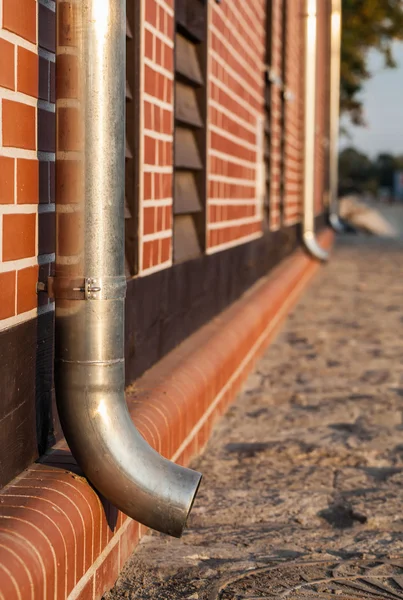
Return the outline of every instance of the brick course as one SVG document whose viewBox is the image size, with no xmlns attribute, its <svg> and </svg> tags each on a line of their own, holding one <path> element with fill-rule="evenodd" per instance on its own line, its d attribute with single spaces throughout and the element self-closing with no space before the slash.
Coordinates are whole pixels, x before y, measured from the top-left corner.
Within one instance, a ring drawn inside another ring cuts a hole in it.
<svg viewBox="0 0 403 600">
<path fill-rule="evenodd" d="M 0 86 L 6 88 L 13 90 L 15 89 L 15 56 L 14 45 L 0 38 L 0 54 L 1 58 L 0 65 Z"/>
<path fill-rule="evenodd" d="M 18 47 L 17 60 L 17 91 L 29 95 L 36 98 L 38 94 L 38 55 L 22 47 Z"/>
<path fill-rule="evenodd" d="M 19 270 L 17 274 L 17 312 L 18 314 L 27 312 L 35 308 L 37 304 L 36 288 L 36 284 L 38 280 L 38 266 L 28 267 L 28 268 Z"/>
<path fill-rule="evenodd" d="M 36 111 L 35 107 L 19 102 L 3 99 L 2 106 L 2 143 L 3 147 L 10 147 L 31 150 L 36 150 Z"/>
<path fill-rule="evenodd" d="M 12 317 L 15 313 L 15 297 L 16 275 L 15 271 L 9 271 L 4 273 L 0 273 L 0 319 L 6 319 Z"/>
<path fill-rule="evenodd" d="M 36 160 L 19 158 L 17 161 L 17 179 L 16 177 L 17 188 L 16 199 L 19 204 L 37 204 L 39 197 L 39 162 Z"/>
<path fill-rule="evenodd" d="M 35 256 L 36 250 L 36 220 L 37 216 L 34 212 L 29 214 L 7 214 L 3 215 L 3 229 L 2 252 L 2 258 L 4 262 L 9 261 L 14 261 L 19 259 L 28 258 Z"/>
<path fill-rule="evenodd" d="M 3 0 L 3 29 L 7 30 L 34 44 L 36 43 L 37 37 L 37 4 L 36 0 Z"/>
<path fill-rule="evenodd" d="M 10 204 L 14 203 L 15 175 L 15 158 L 0 156 L 0 170 L 1 174 L 0 183 L 0 204 Z"/>
</svg>

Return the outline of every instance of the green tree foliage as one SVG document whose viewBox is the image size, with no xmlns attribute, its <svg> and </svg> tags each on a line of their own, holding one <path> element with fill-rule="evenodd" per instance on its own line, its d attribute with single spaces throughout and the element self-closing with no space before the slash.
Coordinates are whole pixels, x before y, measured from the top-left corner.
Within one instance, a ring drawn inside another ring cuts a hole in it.
<svg viewBox="0 0 403 600">
<path fill-rule="evenodd" d="M 363 125 L 362 104 L 357 96 L 361 90 L 364 82 L 371 76 L 367 67 L 367 58 L 369 49 L 375 49 L 383 55 L 385 62 L 385 67 L 392 68 L 396 66 L 392 52 L 392 41 L 403 38 L 403 0 L 342 0 L 343 16 L 341 63 L 341 112 L 348 115 L 354 124 Z"/>
<path fill-rule="evenodd" d="M 352 147 L 347 147 L 339 154 L 339 181 L 340 191 L 342 194 L 354 191 L 361 192 L 369 188 L 369 182 L 374 177 L 374 173 L 372 161 L 363 153 Z"/>
<path fill-rule="evenodd" d="M 396 170 L 403 170 L 403 156 L 396 156 L 386 153 L 381 153 L 373 160 L 363 153 L 352 147 L 348 147 L 339 153 L 339 191 L 341 195 L 348 193 L 355 192 L 361 193 L 365 191 L 372 191 L 375 195 L 381 186 L 392 190 L 394 181 L 394 174 Z"/>
<path fill-rule="evenodd" d="M 383 187 L 393 188 L 394 180 L 394 172 L 398 168 L 396 160 L 394 156 L 388 153 L 380 153 L 377 157 L 374 163 L 374 168 L 378 175 L 379 185 Z"/>
</svg>

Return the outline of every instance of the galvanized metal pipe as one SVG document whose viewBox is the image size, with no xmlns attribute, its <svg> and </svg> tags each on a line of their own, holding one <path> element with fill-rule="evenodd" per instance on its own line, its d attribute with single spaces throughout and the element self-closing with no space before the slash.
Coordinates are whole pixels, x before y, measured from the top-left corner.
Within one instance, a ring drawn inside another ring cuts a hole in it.
<svg viewBox="0 0 403 600">
<path fill-rule="evenodd" d="M 306 0 L 305 29 L 305 105 L 304 173 L 303 229 L 302 234 L 304 246 L 311 255 L 319 260 L 324 261 L 328 260 L 328 253 L 319 246 L 315 233 L 314 179 L 315 171 L 315 130 L 316 108 L 316 71 L 317 49 L 317 0 Z"/>
<path fill-rule="evenodd" d="M 333 229 L 337 232 L 341 232 L 345 229 L 339 217 L 338 196 L 338 157 L 339 135 L 340 101 L 340 74 L 341 52 L 341 25 L 342 7 L 341 0 L 332 0 L 331 25 L 331 53 L 330 76 L 330 151 L 329 155 L 330 189 L 329 221 Z"/>
<path fill-rule="evenodd" d="M 125 41 L 126 27 L 125 0 L 58 0 L 57 87 L 57 250 L 55 279 L 51 282 L 56 302 L 56 383 L 57 403 L 64 434 L 74 456 L 95 488 L 124 513 L 152 528 L 177 537 L 181 535 L 201 479 L 201 474 L 174 464 L 162 457 L 147 444 L 132 423 L 125 400 L 124 379 L 124 307 L 126 284 L 124 273 L 125 68 Z"/>
</svg>

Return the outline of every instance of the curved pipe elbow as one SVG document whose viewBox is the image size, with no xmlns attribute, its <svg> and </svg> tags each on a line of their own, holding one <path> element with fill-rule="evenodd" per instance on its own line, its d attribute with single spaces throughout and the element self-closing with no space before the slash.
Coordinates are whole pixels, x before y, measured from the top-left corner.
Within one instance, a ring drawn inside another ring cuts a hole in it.
<svg viewBox="0 0 403 600">
<path fill-rule="evenodd" d="M 58 140 L 69 140 L 69 132 L 79 130 L 81 138 L 74 154 L 69 143 L 60 146 L 56 164 L 56 202 L 71 208 L 58 231 L 64 241 L 57 244 L 54 285 L 56 321 L 55 336 L 55 372 L 56 396 L 61 424 L 69 447 L 87 478 L 106 499 L 130 517 L 149 527 L 176 537 L 181 536 L 201 479 L 201 474 L 177 465 L 161 456 L 147 444 L 133 424 L 125 401 L 124 342 L 124 301 L 126 289 L 124 231 L 125 159 L 125 89 L 126 1 L 119 0 L 82 0 L 74 3 L 75 10 L 68 13 L 64 22 L 73 32 L 69 53 L 73 49 L 79 68 L 72 70 L 71 63 L 61 59 L 64 55 L 64 46 L 58 46 L 58 77 L 65 82 L 57 91 L 56 112 L 62 111 L 67 117 L 56 119 Z M 76 109 L 65 111 L 64 106 L 73 98 Z"/>
<path fill-rule="evenodd" d="M 342 233 L 345 231 L 345 227 L 340 218 L 336 213 L 330 213 L 329 216 L 329 221 L 330 225 L 335 232 L 338 233 Z"/>
<path fill-rule="evenodd" d="M 59 397 L 58 402 L 61 422 L 73 455 L 94 487 L 110 502 L 128 516 L 151 528 L 175 537 L 181 536 L 201 480 L 201 474 L 178 465 L 164 458 L 148 445 L 132 422 L 125 400 L 124 389 L 112 388 L 109 382 L 124 381 L 123 361 L 111 365 L 101 364 L 73 364 L 63 363 L 58 376 Z"/>
<path fill-rule="evenodd" d="M 303 235 L 303 239 L 304 245 L 309 254 L 316 259 L 322 262 L 328 261 L 329 257 L 328 252 L 323 249 L 319 244 L 314 234 L 310 232 L 305 232 Z"/>
</svg>

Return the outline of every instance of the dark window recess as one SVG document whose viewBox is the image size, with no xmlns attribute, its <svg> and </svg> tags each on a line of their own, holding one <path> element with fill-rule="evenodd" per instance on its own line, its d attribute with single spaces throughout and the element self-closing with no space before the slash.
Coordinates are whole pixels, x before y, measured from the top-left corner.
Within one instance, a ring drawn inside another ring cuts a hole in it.
<svg viewBox="0 0 403 600">
<path fill-rule="evenodd" d="M 140 22 L 140 3 L 133 0 L 127 0 L 126 44 L 127 60 L 126 71 L 127 75 L 126 84 L 126 153 L 125 196 L 125 255 L 126 261 L 125 265 L 127 277 L 133 276 L 137 272 L 138 246 L 138 208 L 139 170 L 137 161 L 139 154 L 138 150 L 139 138 L 138 134 L 139 128 L 140 101 L 139 96 L 139 75 L 140 69 L 139 58 L 140 54 L 138 45 L 140 37 L 136 28 Z"/>
<path fill-rule="evenodd" d="M 272 106 L 273 73 L 271 68 L 272 60 L 272 0 L 267 0 L 266 7 L 266 59 L 265 82 L 265 104 L 264 127 L 264 151 L 265 173 L 264 223 L 267 228 L 270 224 L 270 205 L 271 167 L 271 150 Z"/>
<path fill-rule="evenodd" d="M 206 73 L 207 63 L 207 3 L 203 0 L 176 0 L 175 14 L 176 24 L 175 51 L 175 121 L 174 144 L 174 177 L 173 222 L 174 262 L 181 262 L 198 256 L 203 253 L 205 244 L 206 155 L 206 121 L 207 99 Z"/>
</svg>

